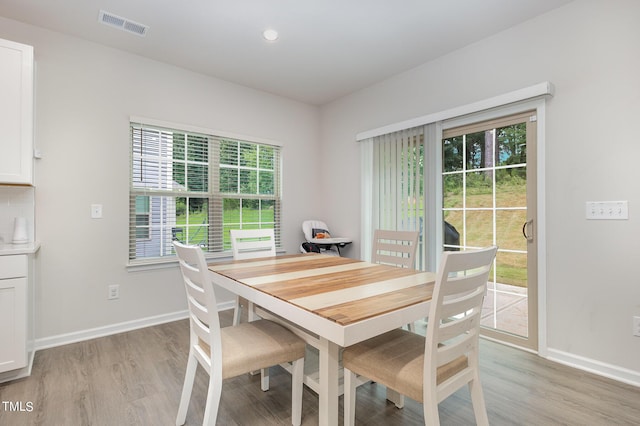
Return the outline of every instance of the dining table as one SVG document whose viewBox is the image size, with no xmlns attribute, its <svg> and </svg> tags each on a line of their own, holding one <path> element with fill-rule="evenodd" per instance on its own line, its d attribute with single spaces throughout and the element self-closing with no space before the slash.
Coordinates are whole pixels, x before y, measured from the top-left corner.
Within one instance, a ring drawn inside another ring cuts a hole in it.
<svg viewBox="0 0 640 426">
<path fill-rule="evenodd" d="M 209 265 L 212 282 L 217 285 L 248 300 L 258 307 L 259 315 L 279 322 L 293 331 L 318 350 L 318 370 L 314 379 L 310 377 L 304 382 L 319 394 L 319 425 L 338 425 L 339 397 L 341 393 L 340 374 L 340 349 L 411 323 L 427 316 L 436 278 L 435 273 L 372 263 L 350 258 L 311 253 L 234 261 L 225 261 Z"/>
</svg>

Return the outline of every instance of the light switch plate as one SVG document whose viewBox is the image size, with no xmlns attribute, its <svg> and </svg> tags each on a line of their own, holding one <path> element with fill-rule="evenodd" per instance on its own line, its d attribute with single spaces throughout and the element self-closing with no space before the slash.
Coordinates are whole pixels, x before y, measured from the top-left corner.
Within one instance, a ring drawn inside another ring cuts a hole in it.
<svg viewBox="0 0 640 426">
<path fill-rule="evenodd" d="M 586 219 L 593 220 L 628 220 L 628 203 L 625 199 L 624 201 L 592 201 L 586 202 Z"/>
</svg>

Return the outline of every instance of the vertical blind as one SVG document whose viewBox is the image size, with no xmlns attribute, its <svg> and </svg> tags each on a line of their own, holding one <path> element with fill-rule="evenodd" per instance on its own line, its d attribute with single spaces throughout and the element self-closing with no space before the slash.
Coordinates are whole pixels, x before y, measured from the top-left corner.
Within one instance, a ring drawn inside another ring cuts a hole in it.
<svg viewBox="0 0 640 426">
<path fill-rule="evenodd" d="M 131 145 L 129 261 L 174 256 L 172 240 L 198 245 L 208 252 L 222 252 L 230 249 L 229 229 L 246 229 L 275 228 L 276 244 L 280 244 L 281 162 L 280 147 L 137 123 L 130 123 Z"/>
<path fill-rule="evenodd" d="M 374 229 L 413 231 L 420 231 L 420 248 L 424 243 L 424 211 L 425 205 L 424 192 L 424 160 L 425 150 L 424 125 L 413 128 L 391 133 L 373 138 L 372 145 L 373 151 L 371 160 L 373 165 L 370 178 L 371 192 L 371 227 L 363 237 L 370 241 Z M 417 267 L 421 267 L 423 263 L 421 259 L 423 251 L 419 249 L 417 256 L 418 260 Z"/>
</svg>

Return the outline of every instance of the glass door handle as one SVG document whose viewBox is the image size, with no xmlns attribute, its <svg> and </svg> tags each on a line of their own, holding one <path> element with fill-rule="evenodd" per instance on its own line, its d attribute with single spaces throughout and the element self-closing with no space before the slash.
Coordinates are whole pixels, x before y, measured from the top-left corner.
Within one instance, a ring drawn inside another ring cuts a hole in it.
<svg viewBox="0 0 640 426">
<path fill-rule="evenodd" d="M 522 233 L 525 239 L 529 242 L 533 242 L 533 236 L 531 236 L 527 235 L 527 225 L 532 226 L 533 222 L 533 219 L 528 219 L 530 220 L 525 221 L 522 228 Z"/>
</svg>

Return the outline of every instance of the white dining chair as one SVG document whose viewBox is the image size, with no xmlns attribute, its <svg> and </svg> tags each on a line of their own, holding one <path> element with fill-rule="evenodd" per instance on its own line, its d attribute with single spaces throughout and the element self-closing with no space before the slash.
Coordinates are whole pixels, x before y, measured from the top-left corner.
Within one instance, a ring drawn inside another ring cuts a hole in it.
<svg viewBox="0 0 640 426">
<path fill-rule="evenodd" d="M 384 385 L 423 404 L 424 419 L 426 425 L 439 425 L 438 404 L 464 385 L 469 385 L 477 425 L 489 425 L 479 375 L 479 337 L 482 306 L 487 289 L 487 280 L 498 248 L 494 246 L 479 250 L 444 253 L 437 276 L 429 312 L 429 322 L 425 337 L 402 329 L 397 329 L 348 347 L 343 351 L 344 381 L 344 426 L 355 424 L 356 377 L 361 375 Z"/>
<path fill-rule="evenodd" d="M 274 229 L 232 229 L 230 232 L 232 251 L 234 260 L 239 260 L 260 258 L 276 256 L 276 246 Z M 240 297 L 236 296 L 233 319 L 233 324 L 238 325 L 241 320 L 242 307 Z M 250 302 L 247 310 L 250 321 L 253 319 L 253 307 Z"/>
<path fill-rule="evenodd" d="M 373 238 L 371 262 L 403 268 L 415 269 L 416 259 L 416 254 L 419 236 L 419 231 L 400 231 L 375 229 Z M 410 331 L 414 331 L 414 323 L 408 323 L 407 327 Z M 399 406 L 401 409 L 402 402 Z"/>
<path fill-rule="evenodd" d="M 416 257 L 419 235 L 419 231 L 400 231 L 375 229 L 374 234 L 372 248 L 371 262 L 413 269 L 415 269 Z"/>
<path fill-rule="evenodd" d="M 257 370 L 284 363 L 292 363 L 292 425 L 301 425 L 303 379 L 305 342 L 290 331 L 278 324 L 264 319 L 229 327 L 221 328 L 218 315 L 216 299 L 212 283 L 202 250 L 199 246 L 188 246 L 175 241 L 173 243 L 177 254 L 187 295 L 190 325 L 190 345 L 184 383 L 175 425 L 184 425 L 193 387 L 198 362 L 210 376 L 204 415 L 203 425 L 215 425 L 220 402 L 223 380 Z"/>
<path fill-rule="evenodd" d="M 256 259 L 276 256 L 276 252 L 275 233 L 274 229 L 231 229 L 230 233 L 233 257 L 236 260 Z M 233 320 L 233 325 L 239 325 L 241 321 L 242 307 L 242 303 L 240 297 L 236 295 Z M 260 371 L 261 379 L 261 389 L 266 392 L 269 388 L 269 369 L 263 369 Z M 247 302 L 247 314 L 249 322 L 258 319 L 252 302 Z M 257 371 L 251 371 L 251 374 L 257 374 Z"/>
</svg>

